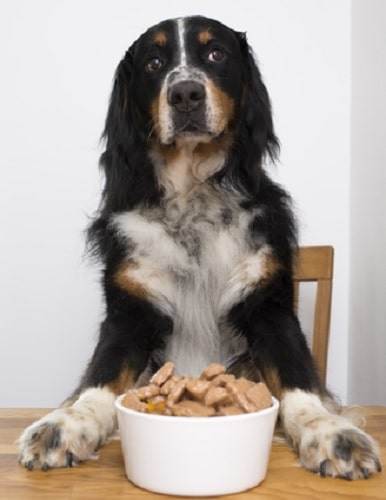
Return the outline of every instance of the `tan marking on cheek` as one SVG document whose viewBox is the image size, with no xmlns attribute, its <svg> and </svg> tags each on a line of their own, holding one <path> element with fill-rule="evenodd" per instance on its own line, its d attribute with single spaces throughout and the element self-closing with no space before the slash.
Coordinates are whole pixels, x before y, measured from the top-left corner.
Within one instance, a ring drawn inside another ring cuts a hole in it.
<svg viewBox="0 0 386 500">
<path fill-rule="evenodd" d="M 206 45 L 209 41 L 213 39 L 213 36 L 209 29 L 206 30 L 202 31 L 201 31 L 198 36 L 198 38 L 199 42 L 203 45 Z"/>
<path fill-rule="evenodd" d="M 142 299 L 148 299 L 149 295 L 148 291 L 142 284 L 138 282 L 130 276 L 130 270 L 134 269 L 138 266 L 133 261 L 129 261 L 120 266 L 114 277 L 114 281 L 120 288 L 124 290 L 130 294 Z"/>
<path fill-rule="evenodd" d="M 165 138 L 168 134 L 168 131 L 171 125 L 169 122 L 170 118 L 168 111 L 167 93 L 167 89 L 163 88 L 159 94 L 153 101 L 151 107 L 151 114 L 153 122 L 153 132 L 158 140 L 162 143 Z"/>
<path fill-rule="evenodd" d="M 159 96 L 152 102 L 151 109 L 151 114 L 153 125 L 153 133 L 154 131 L 158 138 L 159 136 L 160 129 L 159 118 L 159 107 L 160 105 Z"/>
<path fill-rule="evenodd" d="M 215 133 L 220 133 L 227 130 L 235 116 L 235 111 L 236 107 L 234 99 L 232 98 L 210 80 L 206 81 L 206 87 L 208 91 L 209 107 L 211 111 L 209 118 L 209 125 Z"/>
<path fill-rule="evenodd" d="M 165 32 L 161 31 L 160 31 L 156 33 L 154 37 L 154 42 L 158 45 L 162 47 L 164 47 L 167 43 L 167 37 Z"/>
<path fill-rule="evenodd" d="M 134 371 L 127 368 L 124 368 L 119 374 L 118 378 L 111 382 L 106 385 L 114 394 L 119 395 L 123 393 L 129 389 L 133 387 L 135 378 Z"/>
</svg>

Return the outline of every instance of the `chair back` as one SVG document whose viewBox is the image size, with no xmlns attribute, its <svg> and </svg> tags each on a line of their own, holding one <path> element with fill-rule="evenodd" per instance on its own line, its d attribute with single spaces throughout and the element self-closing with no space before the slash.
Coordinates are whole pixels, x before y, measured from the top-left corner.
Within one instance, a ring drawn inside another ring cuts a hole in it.
<svg viewBox="0 0 386 500">
<path fill-rule="evenodd" d="M 294 290 L 295 294 L 294 307 L 296 313 L 298 312 L 299 296 L 299 286 L 301 282 L 316 282 L 317 286 L 314 313 L 312 345 L 311 349 L 322 381 L 326 382 L 328 344 L 329 338 L 332 294 L 333 269 L 334 251 L 333 246 L 305 246 L 299 248 L 298 252 L 294 260 Z"/>
</svg>

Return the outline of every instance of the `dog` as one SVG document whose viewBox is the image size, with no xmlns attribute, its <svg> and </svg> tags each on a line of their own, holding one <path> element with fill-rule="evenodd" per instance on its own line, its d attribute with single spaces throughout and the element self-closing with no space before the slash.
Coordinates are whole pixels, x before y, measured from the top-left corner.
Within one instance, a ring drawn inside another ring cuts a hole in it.
<svg viewBox="0 0 386 500">
<path fill-rule="evenodd" d="M 105 181 L 100 207 L 88 230 L 91 251 L 103 263 L 103 283 L 106 311 L 98 342 L 78 388 L 61 406 L 27 428 L 19 438 L 20 462 L 29 469 L 68 468 L 93 457 L 116 430 L 115 397 L 132 387 L 146 385 L 153 374 L 165 361 L 173 361 L 179 374 L 198 375 L 210 362 L 224 363 L 228 372 L 256 381 L 263 380 L 280 402 L 280 419 L 285 435 L 305 468 L 323 476 L 336 476 L 348 479 L 366 478 L 381 470 L 379 450 L 374 440 L 342 414 L 319 377 L 293 307 L 292 265 L 297 246 L 297 230 L 289 195 L 266 174 L 265 162 L 277 159 L 280 146 L 273 127 L 270 99 L 245 34 L 233 30 L 214 20 L 196 16 L 164 21 L 145 32 L 126 52 L 116 72 L 104 130 L 105 148 L 101 158 Z"/>
</svg>

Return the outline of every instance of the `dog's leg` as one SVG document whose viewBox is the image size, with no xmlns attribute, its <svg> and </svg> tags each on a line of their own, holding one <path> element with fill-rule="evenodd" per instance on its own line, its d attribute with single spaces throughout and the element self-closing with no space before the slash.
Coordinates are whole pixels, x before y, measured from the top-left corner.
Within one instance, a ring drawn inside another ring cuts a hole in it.
<svg viewBox="0 0 386 500">
<path fill-rule="evenodd" d="M 286 292 L 282 286 L 276 286 L 274 281 L 265 287 L 261 287 L 232 308 L 227 318 L 235 330 L 243 331 L 248 340 L 252 359 L 263 376 L 271 390 L 281 401 L 280 416 L 284 431 L 290 443 L 298 453 L 301 464 L 307 469 L 318 473 L 322 476 L 337 476 L 349 479 L 366 478 L 370 475 L 381 470 L 379 450 L 374 440 L 345 417 L 339 414 L 338 408 L 318 377 L 312 357 L 298 322 L 292 311 L 292 295 L 289 287 Z"/>
<path fill-rule="evenodd" d="M 170 320 L 158 313 L 148 305 L 137 302 L 131 308 L 126 297 L 126 306 L 124 315 L 115 311 L 102 325 L 100 338 L 91 361 L 79 389 L 60 407 L 28 427 L 19 438 L 20 463 L 30 469 L 39 468 L 45 470 L 55 467 L 71 467 L 81 461 L 95 457 L 97 451 L 109 438 L 116 429 L 116 420 L 114 404 L 115 397 L 131 386 L 146 367 L 152 350 L 158 347 L 163 337 L 170 329 Z"/>
</svg>

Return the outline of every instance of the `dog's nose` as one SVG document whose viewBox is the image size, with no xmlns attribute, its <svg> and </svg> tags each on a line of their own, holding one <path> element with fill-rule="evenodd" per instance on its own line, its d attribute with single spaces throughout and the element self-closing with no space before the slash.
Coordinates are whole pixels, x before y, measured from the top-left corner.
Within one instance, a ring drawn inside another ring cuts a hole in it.
<svg viewBox="0 0 386 500">
<path fill-rule="evenodd" d="M 196 110 L 201 106 L 205 99 L 205 88 L 203 84 L 193 81 L 186 80 L 175 84 L 169 89 L 168 96 L 168 103 L 180 112 L 187 113 Z"/>
</svg>

